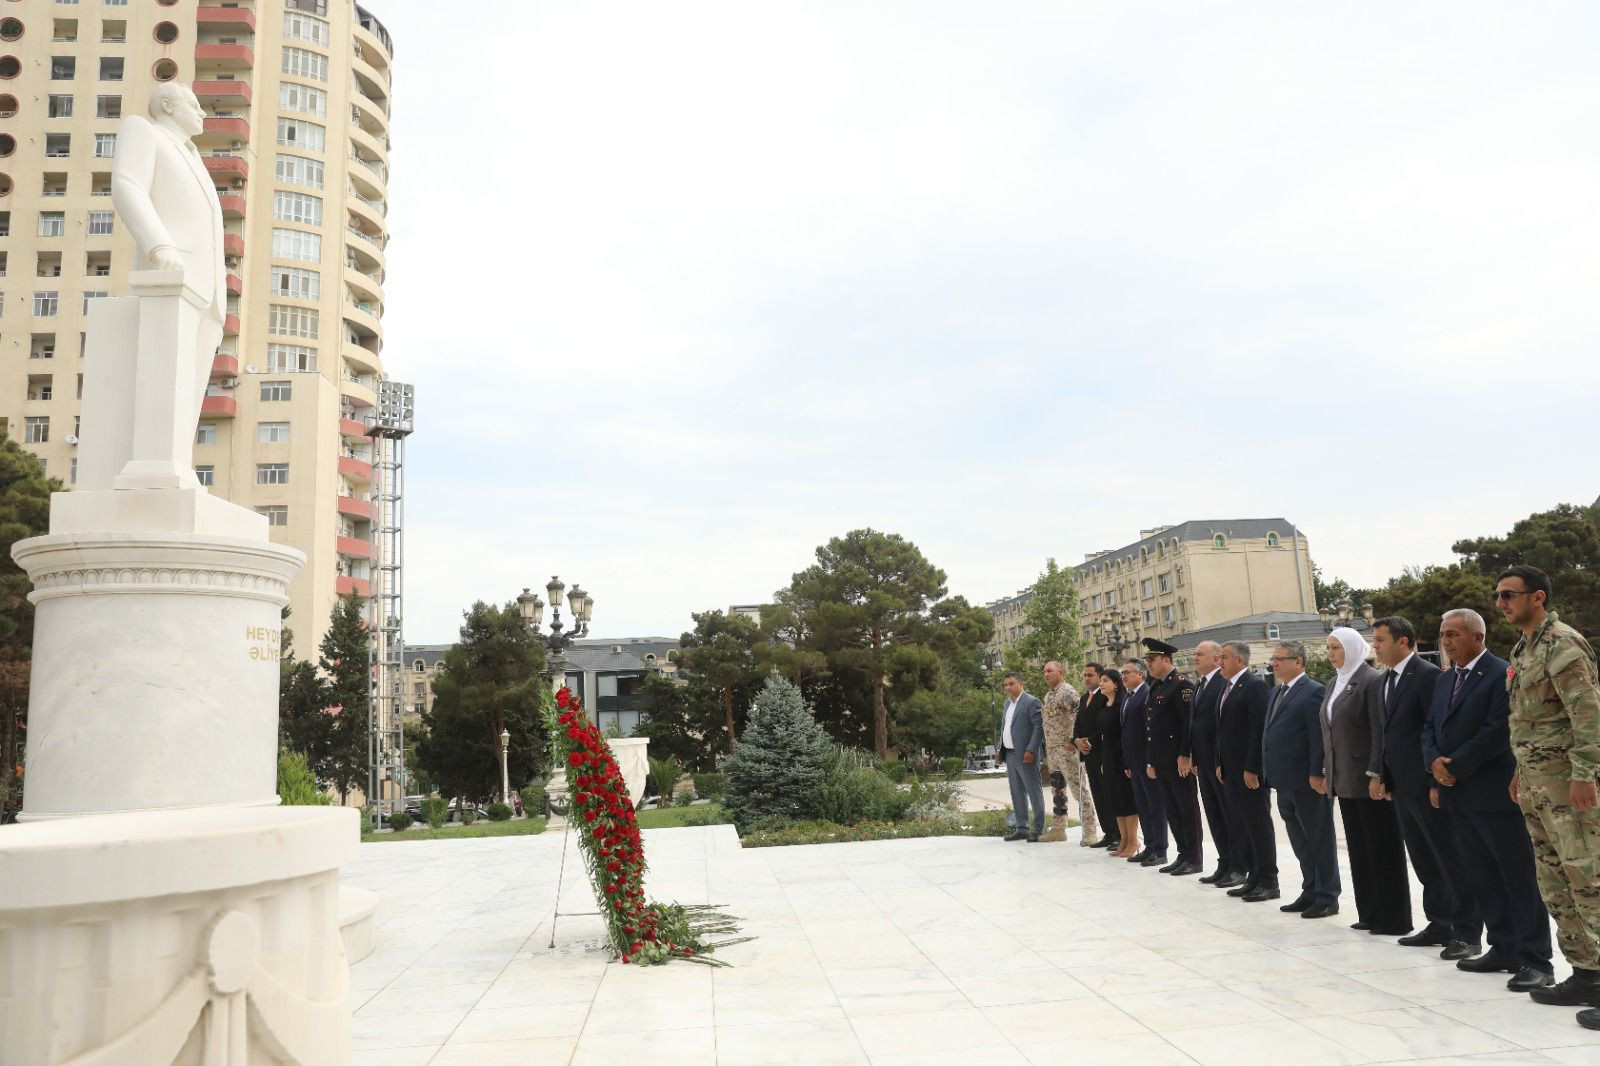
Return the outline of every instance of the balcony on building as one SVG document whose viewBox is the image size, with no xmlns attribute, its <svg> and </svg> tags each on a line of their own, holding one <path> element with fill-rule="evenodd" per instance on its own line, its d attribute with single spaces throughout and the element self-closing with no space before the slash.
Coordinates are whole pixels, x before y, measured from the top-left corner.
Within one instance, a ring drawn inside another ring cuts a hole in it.
<svg viewBox="0 0 1600 1066">
<path fill-rule="evenodd" d="M 224 254 L 242 257 L 244 253 L 244 239 L 240 234 L 224 234 L 223 243 Z"/>
<path fill-rule="evenodd" d="M 347 292 L 344 310 L 344 318 L 347 328 L 353 331 L 359 342 L 364 345 L 367 339 L 382 337 L 380 318 L 382 311 L 381 305 L 357 299 L 355 295 Z"/>
<path fill-rule="evenodd" d="M 235 30 L 246 29 L 253 34 L 256 28 L 254 12 L 250 8 L 236 6 L 202 5 L 196 10 L 196 23 L 202 27 L 210 27 L 224 33 Z"/>
<path fill-rule="evenodd" d="M 224 336 L 238 336 L 240 327 L 240 320 L 238 315 L 234 313 L 225 314 L 224 321 L 224 328 L 223 332 Z"/>
<path fill-rule="evenodd" d="M 348 372 L 360 375 L 378 375 L 382 370 L 381 359 L 377 352 L 353 340 L 347 340 L 341 351 Z"/>
<path fill-rule="evenodd" d="M 245 157 L 229 152 L 217 151 L 203 156 L 204 165 L 214 180 L 222 180 L 225 184 L 236 178 L 247 181 L 249 175 L 249 166 Z"/>
<path fill-rule="evenodd" d="M 370 521 L 372 516 L 372 506 L 369 500 L 352 495 L 348 496 L 340 494 L 337 498 L 337 509 L 339 514 L 365 521 Z"/>
<path fill-rule="evenodd" d="M 233 115 L 209 115 L 203 121 L 204 129 L 197 139 L 201 143 L 210 143 L 218 141 L 239 141 L 241 146 L 250 139 L 250 125 L 246 118 Z"/>
<path fill-rule="evenodd" d="M 237 417 L 237 398 L 230 392 L 208 393 L 203 399 L 201 414 L 202 420 L 232 419 Z"/>
<path fill-rule="evenodd" d="M 366 579 L 340 575 L 336 579 L 336 594 L 341 597 L 353 595 L 362 598 L 367 598 L 370 594 L 370 582 Z"/>
<path fill-rule="evenodd" d="M 367 438 L 365 421 L 343 414 L 339 422 L 341 436 L 350 441 L 365 441 Z"/>
<path fill-rule="evenodd" d="M 236 296 L 242 294 L 242 279 L 238 274 L 230 273 L 226 277 L 226 285 L 228 293 Z"/>
<path fill-rule="evenodd" d="M 237 356 L 233 354 L 219 352 L 214 358 L 210 376 L 213 381 L 238 378 L 239 373 L 239 364 Z"/>
<path fill-rule="evenodd" d="M 370 540 L 354 537 L 341 535 L 336 537 L 336 550 L 339 555 L 354 558 L 371 558 L 371 547 Z"/>
<path fill-rule="evenodd" d="M 385 201 L 387 176 L 386 170 L 381 163 L 352 151 L 349 157 L 351 165 L 347 169 L 348 174 L 364 197 L 370 200 Z"/>
<path fill-rule="evenodd" d="M 219 194 L 219 200 L 224 218 L 244 219 L 246 200 L 242 193 L 231 192 Z M 229 275 L 230 279 L 235 279 L 235 275 Z M 239 290 L 231 290 L 237 293 Z"/>
<path fill-rule="evenodd" d="M 347 261 L 345 272 L 345 279 L 352 297 L 358 306 L 374 317 L 378 317 L 376 309 L 382 308 L 383 298 L 383 291 L 381 287 L 381 275 L 364 269 L 352 262 Z"/>
<path fill-rule="evenodd" d="M 385 25 L 358 3 L 356 11 L 355 39 L 366 47 L 377 47 L 380 51 L 379 56 L 369 58 L 382 60 L 386 66 L 393 54 L 393 43 Z"/>
<path fill-rule="evenodd" d="M 252 44 L 229 42 L 202 41 L 195 45 L 195 60 L 197 67 L 205 67 L 208 73 L 213 70 L 236 71 L 251 70 L 254 65 L 254 50 Z"/>
<path fill-rule="evenodd" d="M 204 79 L 193 82 L 192 89 L 202 105 L 208 112 L 218 106 L 249 106 L 253 96 L 250 83 L 245 80 L 228 78 L 230 79 Z"/>
<path fill-rule="evenodd" d="M 352 59 L 352 84 L 357 93 L 366 97 L 386 116 L 389 112 L 389 79 L 386 71 L 381 71 L 360 55 L 354 55 Z"/>
<path fill-rule="evenodd" d="M 340 455 L 338 459 L 338 472 L 354 481 L 365 483 L 370 483 L 372 476 L 372 464 L 355 456 L 347 455 Z"/>
</svg>

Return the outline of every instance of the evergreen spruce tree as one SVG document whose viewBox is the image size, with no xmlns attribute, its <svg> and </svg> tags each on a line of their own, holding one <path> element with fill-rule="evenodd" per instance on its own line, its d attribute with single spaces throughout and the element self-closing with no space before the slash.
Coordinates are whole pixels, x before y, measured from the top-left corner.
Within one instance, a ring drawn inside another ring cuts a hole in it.
<svg viewBox="0 0 1600 1066">
<path fill-rule="evenodd" d="M 818 788 L 824 783 L 829 740 L 796 686 L 774 672 L 756 698 L 736 751 L 722 763 L 725 776 L 725 808 L 742 832 L 758 819 L 769 817 L 802 818 L 812 813 Z"/>
<path fill-rule="evenodd" d="M 370 677 L 369 640 L 363 601 L 353 595 L 340 599 L 331 613 L 330 625 L 321 644 L 320 666 L 326 680 L 322 695 L 327 707 L 340 709 L 332 724 L 326 776 L 330 784 L 339 791 L 342 804 L 354 788 L 367 788 L 370 761 L 368 732 L 370 707 Z"/>
</svg>

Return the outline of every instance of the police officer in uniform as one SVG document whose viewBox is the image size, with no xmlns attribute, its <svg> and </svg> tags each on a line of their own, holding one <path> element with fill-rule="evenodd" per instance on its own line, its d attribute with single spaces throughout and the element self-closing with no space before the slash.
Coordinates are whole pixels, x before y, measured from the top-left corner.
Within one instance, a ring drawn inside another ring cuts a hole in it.
<svg viewBox="0 0 1600 1066">
<path fill-rule="evenodd" d="M 1145 638 L 1146 662 L 1150 678 L 1150 691 L 1146 716 L 1147 738 L 1147 778 L 1153 780 L 1178 850 L 1177 859 L 1160 870 L 1176 877 L 1204 873 L 1199 805 L 1195 777 L 1180 767 L 1179 760 L 1189 729 L 1189 720 L 1195 689 L 1194 684 L 1174 669 L 1173 660 L 1177 647 L 1155 638 Z"/>
</svg>

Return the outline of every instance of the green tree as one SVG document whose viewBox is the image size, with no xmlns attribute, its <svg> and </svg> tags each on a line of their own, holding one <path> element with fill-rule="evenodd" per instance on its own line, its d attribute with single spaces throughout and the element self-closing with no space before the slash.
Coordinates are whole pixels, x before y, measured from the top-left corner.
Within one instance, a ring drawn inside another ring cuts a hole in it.
<svg viewBox="0 0 1600 1066">
<path fill-rule="evenodd" d="M 0 823 L 12 820 L 21 806 L 34 616 L 34 606 L 26 599 L 31 586 L 27 574 L 12 560 L 11 549 L 16 542 L 48 532 L 49 494 L 64 488 L 59 481 L 46 477 L 38 459 L 0 432 Z"/>
<path fill-rule="evenodd" d="M 725 777 L 724 807 L 742 833 L 757 819 L 768 817 L 803 818 L 813 811 L 817 793 L 825 778 L 830 745 L 826 733 L 817 722 L 798 688 L 776 673 L 770 676 L 751 708 L 742 744 L 722 765 Z"/>
<path fill-rule="evenodd" d="M 279 723 L 279 751 L 296 753 L 304 757 L 308 769 L 321 784 L 328 784 L 333 776 L 331 764 L 336 716 L 330 713 L 327 689 L 313 662 L 295 656 L 292 632 L 288 624 L 290 612 L 286 607 L 282 615 L 280 662 Z"/>
<path fill-rule="evenodd" d="M 642 712 L 637 734 L 650 738 L 650 751 L 663 757 L 674 757 L 693 770 L 709 770 L 715 768 L 717 756 L 726 752 L 720 695 L 713 682 L 701 677 L 674 677 L 658 673 L 646 675 L 638 694 Z"/>
<path fill-rule="evenodd" d="M 1314 562 L 1311 567 L 1313 581 L 1315 604 L 1319 610 L 1325 607 L 1331 609 L 1336 608 L 1339 602 L 1347 600 L 1358 610 L 1362 605 L 1370 600 L 1372 592 L 1354 587 L 1343 578 L 1336 578 L 1329 582 L 1323 580 L 1320 568 Z"/>
<path fill-rule="evenodd" d="M 1565 621 L 1593 639 L 1600 639 L 1600 528 L 1594 508 L 1564 504 L 1548 511 L 1536 513 L 1515 523 L 1506 536 L 1469 538 L 1455 542 L 1453 549 L 1463 560 L 1492 581 L 1507 566 L 1520 563 L 1536 566 L 1548 574 L 1552 583 L 1552 606 Z"/>
<path fill-rule="evenodd" d="M 679 661 L 683 669 L 713 683 L 721 698 L 728 747 L 730 751 L 736 744 L 735 705 L 741 706 L 751 697 L 761 681 L 758 653 L 762 643 L 759 625 L 745 617 L 716 610 L 692 614 L 696 629 L 681 635 Z"/>
<path fill-rule="evenodd" d="M 1440 622 L 1445 611 L 1457 608 L 1470 608 L 1482 615 L 1487 623 L 1487 645 L 1496 654 L 1505 656 L 1519 636 L 1493 606 L 1494 580 L 1475 567 L 1459 564 L 1447 566 L 1407 567 L 1401 575 L 1372 593 L 1371 600 L 1377 616 L 1400 615 L 1411 621 L 1417 630 L 1419 649 L 1436 649 Z"/>
<path fill-rule="evenodd" d="M 893 735 L 896 747 L 902 750 L 925 749 L 934 756 L 964 758 L 968 752 L 991 742 L 995 734 L 996 704 L 994 695 L 989 689 L 960 684 L 942 684 L 937 688 L 919 690 L 896 704 Z"/>
<path fill-rule="evenodd" d="M 320 663 L 323 679 L 322 699 L 332 716 L 326 765 L 321 775 L 340 793 L 341 802 L 345 802 L 352 788 L 367 786 L 370 762 L 369 732 L 371 671 L 368 632 L 362 600 L 353 595 L 339 599 L 331 613 L 329 627 L 320 645 Z"/>
<path fill-rule="evenodd" d="M 811 649 L 825 653 L 829 676 L 820 683 L 828 699 L 842 710 L 844 731 L 848 735 L 858 705 L 856 697 L 863 689 L 870 694 L 872 744 L 879 758 L 888 757 L 889 713 L 885 696 L 886 682 L 891 672 L 927 674 L 933 654 L 913 649 L 926 638 L 928 609 L 945 594 L 945 572 L 932 565 L 915 545 L 898 535 L 859 528 L 816 549 L 817 563 L 793 576 L 790 586 L 777 594 L 778 602 L 795 610 Z"/>
<path fill-rule="evenodd" d="M 417 762 L 444 794 L 482 802 L 500 791 L 500 733 L 509 732 L 508 771 L 513 783 L 541 779 L 548 768 L 549 745 L 544 716 L 552 693 L 541 675 L 544 664 L 543 646 L 522 619 L 514 602 L 499 608 L 479 601 L 464 613 L 459 642 L 449 649 L 433 682 L 434 707 L 423 715 L 424 733 L 417 738 Z"/>
<path fill-rule="evenodd" d="M 1016 645 L 1016 653 L 1028 678 L 1030 691 L 1044 692 L 1043 669 L 1045 662 L 1058 661 L 1069 678 L 1076 677 L 1085 659 L 1088 647 L 1080 629 L 1079 598 L 1068 572 L 1061 570 L 1053 558 L 1047 558 L 1045 569 L 1032 586 L 1032 595 L 1024 608 L 1024 621 L 1029 631 Z"/>
</svg>

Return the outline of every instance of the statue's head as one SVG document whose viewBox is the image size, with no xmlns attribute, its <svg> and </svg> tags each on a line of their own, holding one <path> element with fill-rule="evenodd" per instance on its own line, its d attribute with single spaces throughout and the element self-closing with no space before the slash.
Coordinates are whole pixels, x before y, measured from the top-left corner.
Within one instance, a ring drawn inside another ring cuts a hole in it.
<svg viewBox="0 0 1600 1066">
<path fill-rule="evenodd" d="M 190 138 L 202 133 L 205 114 L 191 88 L 178 82 L 163 82 L 156 87 L 151 96 L 148 109 L 152 120 L 170 122 Z"/>
</svg>

